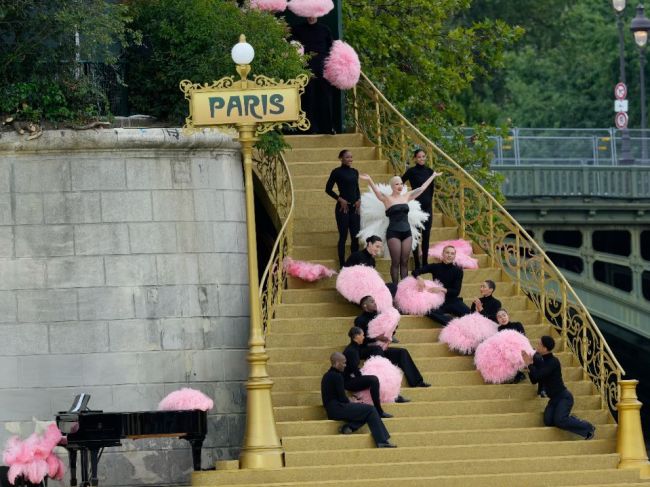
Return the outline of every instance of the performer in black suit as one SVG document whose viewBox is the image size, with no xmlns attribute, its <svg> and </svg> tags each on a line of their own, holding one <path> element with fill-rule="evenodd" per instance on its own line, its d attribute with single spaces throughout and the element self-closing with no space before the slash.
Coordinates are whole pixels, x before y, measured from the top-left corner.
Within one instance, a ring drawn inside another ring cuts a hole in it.
<svg viewBox="0 0 650 487">
<path fill-rule="evenodd" d="M 376 339 L 368 338 L 368 323 L 378 315 L 376 302 L 372 296 L 365 296 L 360 302 L 363 313 L 356 318 L 354 322 L 355 326 L 363 330 L 364 336 L 364 341 L 360 348 L 360 356 L 364 359 L 376 355 L 385 357 L 402 370 L 410 387 L 430 387 L 430 384 L 426 383 L 407 349 L 389 346 L 385 351 L 380 346 L 372 344 L 378 340 L 390 343 L 389 339 L 385 337 L 380 337 Z M 407 402 L 402 397 L 402 401 L 398 400 L 397 402 Z"/>
<path fill-rule="evenodd" d="M 544 425 L 549 426 L 554 426 L 577 434 L 588 440 L 594 438 L 595 428 L 591 423 L 570 415 L 574 402 L 573 396 L 563 383 L 560 361 L 551 353 L 555 346 L 555 340 L 549 336 L 542 336 L 536 348 L 538 353 L 533 356 L 522 350 L 522 357 L 529 370 L 529 376 L 532 383 L 541 383 L 548 394 L 549 400 L 544 412 Z"/>
<path fill-rule="evenodd" d="M 463 270 L 454 264 L 454 260 L 456 255 L 456 249 L 452 246 L 448 246 L 443 249 L 443 258 L 441 263 L 429 264 L 413 271 L 412 275 L 416 278 L 423 274 L 431 273 L 432 277 L 439 280 L 445 289 L 435 288 L 430 288 L 429 292 L 441 292 L 445 293 L 445 300 L 441 306 L 436 310 L 430 311 L 427 315 L 432 319 L 439 322 L 444 325 L 447 325 L 451 319 L 447 313 L 450 313 L 457 316 L 461 316 L 471 313 L 470 308 L 467 307 L 459 296 L 460 291 L 462 287 L 463 275 Z M 419 278 L 419 289 L 424 291 L 425 283 Z"/>
<path fill-rule="evenodd" d="M 374 235 L 366 238 L 366 247 L 364 250 L 353 252 L 344 264 L 343 267 L 349 267 L 357 265 L 363 265 L 375 268 L 376 266 L 376 262 L 375 258 L 383 252 L 383 240 L 378 236 Z M 385 283 L 394 298 L 398 286 L 391 282 L 392 283 Z"/>
<path fill-rule="evenodd" d="M 338 430 L 343 434 L 349 434 L 355 431 L 367 423 L 378 448 L 395 448 L 389 441 L 390 436 L 375 408 L 367 404 L 351 403 L 345 393 L 344 386 L 343 371 L 346 365 L 346 359 L 343 354 L 336 352 L 330 356 L 331 368 L 323 375 L 321 383 L 321 393 L 323 405 L 327 413 L 328 418 L 334 420 L 342 420 L 347 422 Z"/>
<path fill-rule="evenodd" d="M 502 306 L 500 301 L 493 296 L 496 286 L 495 282 L 491 280 L 486 280 L 480 284 L 480 291 L 481 297 L 475 299 L 472 304 L 471 309 L 472 312 L 478 311 L 483 316 L 493 321 L 496 321 L 497 313 Z"/>
</svg>

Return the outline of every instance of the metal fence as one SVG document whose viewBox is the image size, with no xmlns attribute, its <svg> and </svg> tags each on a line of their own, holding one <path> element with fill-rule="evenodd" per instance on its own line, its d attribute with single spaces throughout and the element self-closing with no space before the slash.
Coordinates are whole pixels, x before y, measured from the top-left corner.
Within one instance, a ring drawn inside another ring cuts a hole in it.
<svg viewBox="0 0 650 487">
<path fill-rule="evenodd" d="M 491 137 L 494 143 L 494 166 L 512 165 L 518 166 L 539 165 L 582 166 L 622 166 L 637 165 L 650 166 L 650 130 L 630 129 L 623 131 L 614 128 L 604 129 L 549 129 L 545 128 L 535 129 L 513 128 L 508 135 Z M 623 157 L 624 144 L 628 146 L 631 158 L 626 161 Z"/>
</svg>

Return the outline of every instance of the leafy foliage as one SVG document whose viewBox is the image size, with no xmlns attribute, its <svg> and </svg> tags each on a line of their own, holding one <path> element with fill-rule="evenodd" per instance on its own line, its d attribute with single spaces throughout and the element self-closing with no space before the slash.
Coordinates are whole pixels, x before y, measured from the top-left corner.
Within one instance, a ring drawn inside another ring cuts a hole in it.
<svg viewBox="0 0 650 487">
<path fill-rule="evenodd" d="M 247 41 L 257 50 L 252 66 L 252 75 L 257 73 L 272 77 L 284 79 L 291 78 L 306 71 L 296 49 L 287 42 L 288 28 L 285 22 L 268 13 L 241 10 L 235 2 L 224 0 L 133 0 L 128 4 L 134 16 L 134 26 L 144 34 L 144 43 L 142 48 L 130 50 L 127 55 L 129 68 L 127 75 L 131 102 L 135 110 L 181 124 L 187 114 L 187 103 L 179 90 L 179 82 L 187 78 L 194 82 L 209 83 L 222 77 L 235 74 L 230 52 L 242 32 L 247 36 Z"/>
<path fill-rule="evenodd" d="M 17 114 L 20 118 L 33 121 L 47 120 L 80 120 L 107 114 L 107 102 L 105 94 L 92 79 L 84 74 L 82 63 L 89 61 L 115 66 L 120 48 L 132 42 L 138 42 L 138 34 L 128 28 L 129 17 L 125 6 L 100 0 L 53 0 L 46 2 L 35 0 L 0 0 L 0 111 L 12 114 Z M 79 36 L 76 43 L 75 32 Z"/>
</svg>

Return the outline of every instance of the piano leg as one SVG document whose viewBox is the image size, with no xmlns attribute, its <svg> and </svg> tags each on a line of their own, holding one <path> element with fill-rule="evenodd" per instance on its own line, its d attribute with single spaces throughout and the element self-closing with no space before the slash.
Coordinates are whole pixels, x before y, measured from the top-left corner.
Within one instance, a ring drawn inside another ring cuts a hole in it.
<svg viewBox="0 0 650 487">
<path fill-rule="evenodd" d="M 87 487 L 90 485 L 88 481 L 88 474 L 89 476 L 88 467 L 88 450 L 85 448 L 81 448 L 79 451 L 81 463 L 81 487 Z"/>
<path fill-rule="evenodd" d="M 200 438 L 188 438 L 187 440 L 191 444 L 193 464 L 194 471 L 201 471 L 201 453 L 202 445 L 204 440 L 204 436 Z"/>
<path fill-rule="evenodd" d="M 90 485 L 94 487 L 98 485 L 98 470 L 99 448 L 90 448 L 90 464 L 91 470 L 90 481 Z"/>
<path fill-rule="evenodd" d="M 68 449 L 69 458 L 70 480 L 70 486 L 73 487 L 77 486 L 76 468 L 77 460 L 77 449 Z"/>
</svg>

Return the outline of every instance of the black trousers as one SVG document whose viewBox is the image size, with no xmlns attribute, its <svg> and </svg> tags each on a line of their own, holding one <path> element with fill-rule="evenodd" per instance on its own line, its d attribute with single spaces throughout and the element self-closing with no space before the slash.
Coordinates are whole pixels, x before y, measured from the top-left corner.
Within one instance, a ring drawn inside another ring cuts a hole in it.
<svg viewBox="0 0 650 487">
<path fill-rule="evenodd" d="M 424 224 L 420 245 L 415 248 L 413 252 L 415 268 L 417 269 L 428 264 L 428 251 L 430 243 L 430 237 L 432 225 L 432 206 L 426 207 L 421 204 L 421 209 L 429 214 L 429 218 Z M 422 262 L 420 262 L 419 254 L 422 250 Z"/>
<path fill-rule="evenodd" d="M 423 382 L 423 378 L 420 372 L 407 349 L 396 347 L 390 347 L 385 350 L 378 346 L 370 345 L 361 348 L 360 357 L 365 360 L 371 356 L 381 356 L 386 358 L 394 365 L 400 368 L 403 372 L 409 385 L 413 387 Z"/>
<path fill-rule="evenodd" d="M 350 203 L 348 212 L 344 213 L 341 209 L 338 202 L 335 207 L 335 214 L 336 222 L 339 234 L 338 247 L 338 254 L 340 267 L 343 267 L 345 260 L 345 247 L 349 232 L 351 239 L 351 252 L 355 252 L 359 250 L 359 243 L 356 236 L 360 230 L 360 215 L 355 210 L 354 206 Z"/>
<path fill-rule="evenodd" d="M 336 401 L 330 401 L 325 407 L 329 419 L 346 421 L 346 424 L 354 431 L 360 428 L 367 423 L 375 443 L 384 443 L 388 441 L 390 435 L 374 407 L 366 404 L 356 403 L 343 403 Z"/>
<path fill-rule="evenodd" d="M 363 375 L 359 377 L 349 378 L 345 379 L 344 385 L 345 389 L 352 392 L 356 392 L 369 389 L 372 400 L 376 410 L 381 415 L 383 412 L 381 405 L 379 389 L 380 387 L 378 378 L 373 375 Z"/>
<path fill-rule="evenodd" d="M 470 308 L 466 306 L 460 297 L 456 297 L 444 302 L 441 307 L 428 313 L 427 316 L 445 326 L 450 322 L 453 318 L 448 315 L 448 313 L 459 317 L 471 313 Z"/>
<path fill-rule="evenodd" d="M 332 93 L 333 88 L 331 84 L 322 77 L 313 77 L 309 81 L 301 98 L 301 106 L 310 122 L 310 128 L 308 133 L 321 134 L 333 134 L 333 128 Z"/>
<path fill-rule="evenodd" d="M 571 415 L 571 411 L 574 404 L 574 400 L 573 396 L 569 390 L 565 389 L 561 394 L 550 399 L 544 411 L 544 424 L 547 426 L 555 426 L 561 429 L 569 431 L 583 437 L 587 437 L 594 427 L 591 423 Z"/>
</svg>

